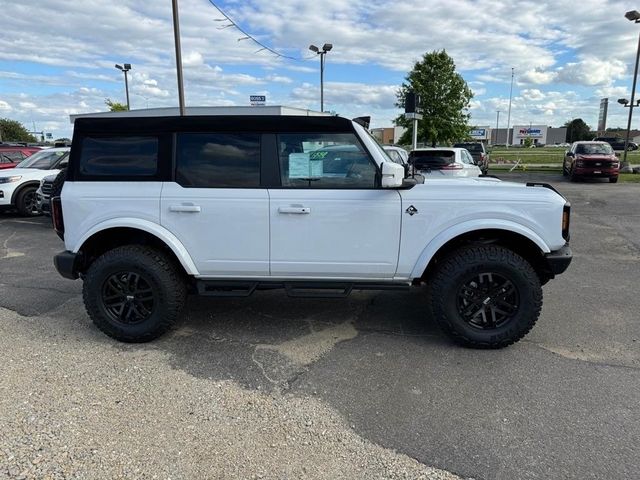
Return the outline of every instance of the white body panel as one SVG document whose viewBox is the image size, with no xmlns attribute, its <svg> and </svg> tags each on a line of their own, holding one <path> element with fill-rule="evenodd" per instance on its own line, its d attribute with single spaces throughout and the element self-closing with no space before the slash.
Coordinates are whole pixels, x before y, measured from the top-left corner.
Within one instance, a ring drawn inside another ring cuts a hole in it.
<svg viewBox="0 0 640 480">
<path fill-rule="evenodd" d="M 460 168 L 456 169 L 441 169 L 419 170 L 415 170 L 426 178 L 460 178 L 479 177 L 482 173 L 480 168 L 476 165 L 472 163 L 472 156 L 466 149 L 451 147 L 453 148 L 431 148 L 417 149 L 420 150 L 427 150 L 450 151 L 454 152 L 454 162 Z"/>
<path fill-rule="evenodd" d="M 419 211 L 414 216 L 404 215 L 401 246 L 397 274 L 398 278 L 415 278 L 421 276 L 429 261 L 441 246 L 457 236 L 474 230 L 501 229 L 521 234 L 531 240 L 545 253 L 562 247 L 566 243 L 561 234 L 561 220 L 565 200 L 549 189 L 501 181 L 489 178 L 475 179 L 429 179 L 422 185 L 418 185 L 411 189 L 401 191 L 403 211 L 412 205 Z"/>
<path fill-rule="evenodd" d="M 394 277 L 397 263 L 401 223 L 401 207 L 400 196 L 396 190 L 282 189 L 269 190 L 271 201 L 271 275 L 281 277 L 328 278 L 349 278 L 378 279 Z"/>
<path fill-rule="evenodd" d="M 233 276 L 248 277 L 269 275 L 269 198 L 267 189 L 200 188 L 184 188 L 174 182 L 168 182 L 163 185 L 161 204 L 161 224 L 178 238 L 190 254 L 200 275 L 205 276 Z"/>
<path fill-rule="evenodd" d="M 45 177 L 50 175 L 59 173 L 59 170 L 23 169 L 14 168 L 0 171 L 0 178 L 19 176 L 21 177 L 18 181 L 9 183 L 0 183 L 0 190 L 4 193 L 3 198 L 0 198 L 0 206 L 7 206 L 12 204 L 11 200 L 14 193 L 17 190 L 26 183 L 36 181 L 38 182 Z"/>
</svg>

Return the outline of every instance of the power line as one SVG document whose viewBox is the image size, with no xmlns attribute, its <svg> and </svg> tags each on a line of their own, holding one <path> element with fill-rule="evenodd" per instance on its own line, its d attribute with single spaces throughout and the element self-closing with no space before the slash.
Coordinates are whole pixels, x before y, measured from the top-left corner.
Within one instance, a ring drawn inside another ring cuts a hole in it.
<svg viewBox="0 0 640 480">
<path fill-rule="evenodd" d="M 296 61 L 310 60 L 316 56 L 297 58 L 281 53 L 258 40 L 255 37 L 245 30 L 233 20 L 212 0 L 208 0 L 211 5 L 217 9 L 220 14 L 225 18 L 221 19 L 215 19 L 216 22 L 229 22 L 229 24 L 219 26 L 217 29 L 222 30 L 232 27 L 236 29 L 245 36 L 237 39 L 238 42 L 246 40 L 250 40 L 261 48 L 254 52 L 254 54 L 264 51 L 267 51 L 278 57 Z"/>
</svg>

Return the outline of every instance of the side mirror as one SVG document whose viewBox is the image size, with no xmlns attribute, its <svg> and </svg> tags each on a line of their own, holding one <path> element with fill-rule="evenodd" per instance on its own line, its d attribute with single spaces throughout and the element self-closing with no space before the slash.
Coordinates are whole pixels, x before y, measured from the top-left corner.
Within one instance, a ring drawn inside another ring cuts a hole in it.
<svg viewBox="0 0 640 480">
<path fill-rule="evenodd" d="M 574 156 L 573 152 L 567 151 L 566 153 L 566 157 L 567 156 L 571 157 Z"/>
<path fill-rule="evenodd" d="M 382 188 L 398 188 L 402 186 L 405 175 L 405 169 L 404 167 L 393 162 L 384 162 L 381 164 L 382 180 Z"/>
</svg>

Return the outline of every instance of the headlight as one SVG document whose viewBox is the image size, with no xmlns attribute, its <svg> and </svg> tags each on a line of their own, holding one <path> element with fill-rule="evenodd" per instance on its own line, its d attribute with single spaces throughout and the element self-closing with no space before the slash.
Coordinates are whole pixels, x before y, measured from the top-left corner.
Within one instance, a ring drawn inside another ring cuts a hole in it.
<svg viewBox="0 0 640 480">
<path fill-rule="evenodd" d="M 19 176 L 12 176 L 8 177 L 0 177 L 0 184 L 5 183 L 12 183 L 17 182 L 23 177 Z"/>
</svg>

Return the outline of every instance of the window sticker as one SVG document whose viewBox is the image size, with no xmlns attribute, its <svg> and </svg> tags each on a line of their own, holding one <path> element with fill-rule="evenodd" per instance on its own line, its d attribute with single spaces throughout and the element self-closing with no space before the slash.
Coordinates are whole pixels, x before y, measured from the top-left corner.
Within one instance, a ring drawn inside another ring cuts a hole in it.
<svg viewBox="0 0 640 480">
<path fill-rule="evenodd" d="M 323 168 L 324 164 L 322 155 L 314 155 L 315 151 L 311 153 L 295 153 L 289 154 L 289 179 L 301 178 L 303 179 L 312 178 L 319 178 L 323 176 Z"/>
</svg>

